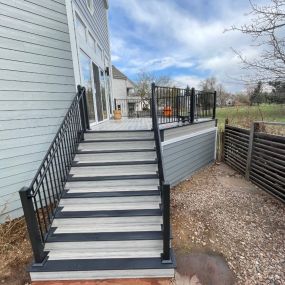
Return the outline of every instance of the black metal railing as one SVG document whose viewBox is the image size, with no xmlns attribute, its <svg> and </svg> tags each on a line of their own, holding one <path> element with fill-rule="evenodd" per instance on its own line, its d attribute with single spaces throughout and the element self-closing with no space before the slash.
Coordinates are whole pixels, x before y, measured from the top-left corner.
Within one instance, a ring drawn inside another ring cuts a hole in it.
<svg viewBox="0 0 285 285">
<path fill-rule="evenodd" d="M 153 82 L 152 87 L 152 98 L 151 102 L 152 120 L 152 125 L 154 134 L 156 151 L 157 155 L 158 169 L 160 188 L 162 201 L 163 223 L 163 245 L 162 262 L 166 263 L 171 262 L 170 243 L 170 185 L 165 183 L 164 172 L 163 168 L 162 153 L 161 140 L 158 119 L 157 106 L 157 102 L 156 98 L 157 94 L 157 88 Z"/>
<path fill-rule="evenodd" d="M 29 187 L 25 187 L 20 190 L 20 196 L 33 251 L 36 263 L 41 263 L 45 260 L 46 254 L 44 251 L 44 245 L 48 235 L 61 198 L 64 191 L 64 188 L 72 162 L 77 150 L 79 142 L 84 139 L 84 132 L 89 128 L 89 124 L 85 88 L 78 86 L 78 91 L 59 128 L 36 174 Z"/>
<path fill-rule="evenodd" d="M 168 87 L 154 86 L 155 98 L 157 101 L 157 109 L 158 123 L 161 124 L 180 122 L 186 123 L 193 123 L 202 119 L 215 119 L 216 99 L 216 92 L 197 91 L 193 88 L 191 89 L 188 87 L 184 89 L 173 87 Z"/>
<path fill-rule="evenodd" d="M 121 113 L 123 117 L 134 118 L 138 118 L 151 117 L 151 103 L 149 98 L 139 98 L 137 99 L 114 99 L 114 103 L 116 111 L 117 110 L 121 110 Z"/>
</svg>

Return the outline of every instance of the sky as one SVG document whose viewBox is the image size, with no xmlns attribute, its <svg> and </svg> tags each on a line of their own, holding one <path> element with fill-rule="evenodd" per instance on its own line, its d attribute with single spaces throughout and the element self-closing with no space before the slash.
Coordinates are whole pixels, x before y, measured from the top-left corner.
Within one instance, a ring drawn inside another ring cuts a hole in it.
<svg viewBox="0 0 285 285">
<path fill-rule="evenodd" d="M 110 0 L 110 9 L 109 14 L 112 62 L 132 80 L 136 80 L 138 73 L 143 71 L 171 77 L 177 87 L 189 86 L 198 88 L 200 81 L 210 76 L 215 76 L 225 87 L 229 92 L 238 92 L 244 89 L 244 85 L 239 80 L 244 71 L 233 49 L 240 51 L 249 59 L 254 57 L 259 53 L 250 38 L 240 32 L 234 31 L 225 32 L 226 29 L 230 29 L 232 25 L 241 25 L 249 22 L 251 16 L 247 14 L 250 10 L 249 0 Z M 264 0 L 258 0 L 258 3 L 267 2 Z"/>
</svg>

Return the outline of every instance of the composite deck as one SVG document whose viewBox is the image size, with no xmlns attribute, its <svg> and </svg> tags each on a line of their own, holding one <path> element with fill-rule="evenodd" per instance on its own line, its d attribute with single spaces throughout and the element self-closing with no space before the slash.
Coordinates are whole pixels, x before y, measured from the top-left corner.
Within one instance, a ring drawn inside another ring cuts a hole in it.
<svg viewBox="0 0 285 285">
<path fill-rule="evenodd" d="M 140 120 L 141 126 L 138 131 L 130 131 L 130 124 L 118 123 L 115 131 L 111 130 L 113 124 L 118 122 L 110 121 L 98 126 L 84 134 L 84 141 L 80 143 L 77 153 L 73 161 L 68 180 L 44 249 L 48 252 L 48 258 L 44 266 L 32 266 L 30 273 L 33 281 L 48 280 L 74 280 L 128 278 L 139 278 L 174 277 L 174 263 L 162 263 L 161 256 L 163 249 L 162 218 L 161 201 L 155 145 L 153 132 Z"/>
</svg>

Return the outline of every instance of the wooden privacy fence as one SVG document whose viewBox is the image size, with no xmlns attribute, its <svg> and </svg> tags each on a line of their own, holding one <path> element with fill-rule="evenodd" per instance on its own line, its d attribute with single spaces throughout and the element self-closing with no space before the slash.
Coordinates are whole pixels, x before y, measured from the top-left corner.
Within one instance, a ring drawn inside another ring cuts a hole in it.
<svg viewBox="0 0 285 285">
<path fill-rule="evenodd" d="M 284 125 L 285 127 L 285 123 L 254 122 L 250 130 L 236 127 L 226 124 L 224 133 L 220 137 L 220 149 L 223 144 L 223 150 L 222 159 L 229 165 L 258 186 L 276 197 L 285 203 L 285 137 L 268 134 L 263 132 L 265 124 Z"/>
</svg>

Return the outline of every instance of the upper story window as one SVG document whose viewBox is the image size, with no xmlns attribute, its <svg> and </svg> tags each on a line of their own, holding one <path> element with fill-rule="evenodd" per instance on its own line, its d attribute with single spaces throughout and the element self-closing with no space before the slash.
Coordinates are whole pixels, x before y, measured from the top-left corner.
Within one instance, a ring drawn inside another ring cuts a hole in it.
<svg viewBox="0 0 285 285">
<path fill-rule="evenodd" d="M 84 41 L 85 43 L 86 41 L 86 27 L 82 21 L 79 17 L 80 16 L 76 15 L 76 31 L 80 39 Z"/>
<path fill-rule="evenodd" d="M 86 0 L 87 2 L 87 6 L 90 12 L 93 13 L 94 11 L 94 5 L 93 0 Z"/>
<path fill-rule="evenodd" d="M 96 42 L 92 35 L 88 32 L 87 41 L 89 47 L 95 52 L 96 52 Z"/>
</svg>

